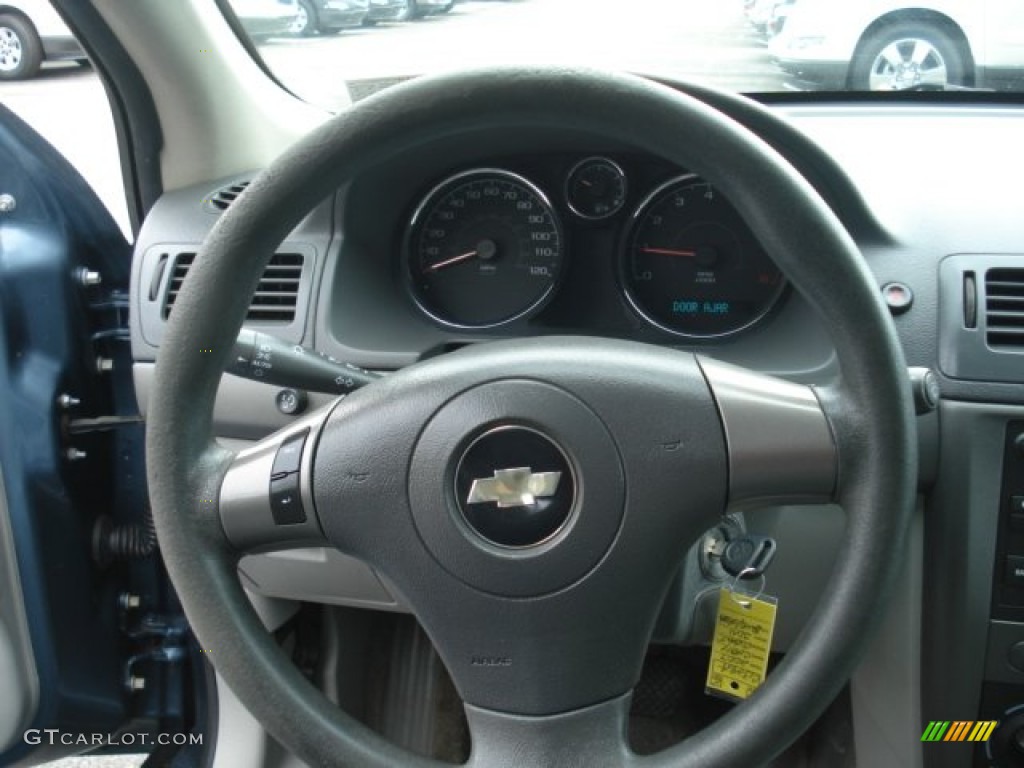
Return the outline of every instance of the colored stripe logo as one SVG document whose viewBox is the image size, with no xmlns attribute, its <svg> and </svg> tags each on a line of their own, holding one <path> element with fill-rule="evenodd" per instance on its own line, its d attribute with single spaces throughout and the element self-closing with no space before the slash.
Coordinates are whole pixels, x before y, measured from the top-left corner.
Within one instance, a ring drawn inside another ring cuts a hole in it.
<svg viewBox="0 0 1024 768">
<path fill-rule="evenodd" d="M 936 742 L 940 741 L 955 742 L 984 742 L 988 740 L 998 724 L 998 721 L 931 721 L 920 738 L 922 742 Z"/>
</svg>

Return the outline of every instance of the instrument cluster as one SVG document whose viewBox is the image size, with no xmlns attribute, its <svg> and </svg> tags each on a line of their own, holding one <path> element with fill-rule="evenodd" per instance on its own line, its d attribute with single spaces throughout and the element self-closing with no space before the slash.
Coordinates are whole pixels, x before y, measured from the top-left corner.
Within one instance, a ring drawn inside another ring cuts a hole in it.
<svg viewBox="0 0 1024 768">
<path fill-rule="evenodd" d="M 779 303 L 786 287 L 784 278 L 730 202 L 708 182 L 693 174 L 626 157 L 591 155 L 560 163 L 569 170 L 552 174 L 549 164 L 539 163 L 535 173 L 503 163 L 457 170 L 430 188 L 414 205 L 403 241 L 403 272 L 411 299 L 427 318 L 444 327 L 466 330 L 491 329 L 538 315 L 559 293 L 574 261 L 585 261 L 587 268 L 610 267 L 618 291 L 641 322 L 670 335 L 694 339 L 721 338 L 742 332 L 760 321 Z M 593 242 L 603 242 L 606 253 L 593 254 Z"/>
</svg>

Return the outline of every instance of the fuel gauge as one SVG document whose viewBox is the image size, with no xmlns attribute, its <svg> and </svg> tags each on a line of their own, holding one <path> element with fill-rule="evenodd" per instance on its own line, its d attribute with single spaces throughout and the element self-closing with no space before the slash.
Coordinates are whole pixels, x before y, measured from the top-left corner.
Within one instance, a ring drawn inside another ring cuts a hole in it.
<svg viewBox="0 0 1024 768">
<path fill-rule="evenodd" d="M 585 219 L 598 220 L 610 217 L 621 209 L 626 199 L 626 177 L 620 166 L 608 158 L 600 157 L 591 157 L 580 161 L 569 173 L 566 185 L 566 195 L 569 206 L 574 213 Z"/>
</svg>

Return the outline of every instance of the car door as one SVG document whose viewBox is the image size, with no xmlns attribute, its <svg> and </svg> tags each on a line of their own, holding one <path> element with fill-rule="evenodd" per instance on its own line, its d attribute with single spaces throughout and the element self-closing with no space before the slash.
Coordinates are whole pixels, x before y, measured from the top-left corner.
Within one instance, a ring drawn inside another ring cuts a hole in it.
<svg viewBox="0 0 1024 768">
<path fill-rule="evenodd" d="M 195 764 L 204 747 L 206 668 L 165 577 L 147 513 L 142 450 L 143 436 L 132 389 L 128 331 L 129 244 L 95 194 L 65 159 L 15 115 L 0 104 L 0 681 L 0 765 L 34 764 L 65 755 L 92 751 L 154 753 L 155 765 Z"/>
<path fill-rule="evenodd" d="M 1024 5 L 1019 0 L 987 0 L 985 4 L 987 38 L 987 53 L 984 65 L 989 68 L 1016 71 L 1017 76 L 1024 68 Z"/>
</svg>

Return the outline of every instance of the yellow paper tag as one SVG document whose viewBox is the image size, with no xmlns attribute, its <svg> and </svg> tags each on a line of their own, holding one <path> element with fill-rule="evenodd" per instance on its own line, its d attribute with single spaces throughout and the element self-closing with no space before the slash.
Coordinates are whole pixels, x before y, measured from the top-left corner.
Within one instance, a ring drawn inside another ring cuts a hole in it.
<svg viewBox="0 0 1024 768">
<path fill-rule="evenodd" d="M 777 609 L 776 599 L 762 595 L 755 597 L 723 587 L 720 591 L 718 611 L 711 651 L 706 687 L 708 693 L 738 700 L 747 699 L 765 680 Z"/>
</svg>

